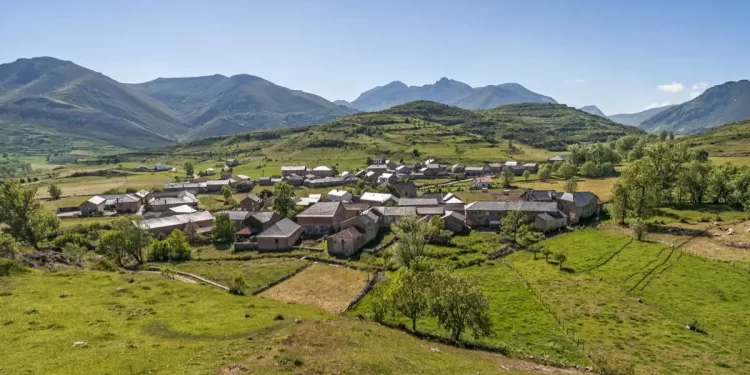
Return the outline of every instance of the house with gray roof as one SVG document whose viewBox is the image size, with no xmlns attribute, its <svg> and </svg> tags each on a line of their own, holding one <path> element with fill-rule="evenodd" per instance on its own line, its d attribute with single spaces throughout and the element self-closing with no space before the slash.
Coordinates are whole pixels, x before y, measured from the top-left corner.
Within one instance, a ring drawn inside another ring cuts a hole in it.
<svg viewBox="0 0 750 375">
<path fill-rule="evenodd" d="M 94 196 L 82 203 L 79 207 L 82 216 L 86 217 L 91 216 L 95 216 L 103 214 L 106 199 L 100 196 Z"/>
<path fill-rule="evenodd" d="M 189 223 L 193 223 L 197 228 L 198 233 L 205 233 L 210 232 L 213 226 L 213 216 L 208 211 L 198 211 L 198 212 L 187 214 L 173 215 L 165 217 L 163 216 L 144 220 L 143 225 L 144 227 L 151 235 L 168 234 L 177 229 L 184 230 L 186 225 Z"/>
<path fill-rule="evenodd" d="M 325 235 L 339 229 L 341 223 L 346 217 L 346 211 L 341 202 L 319 202 L 314 204 L 297 215 L 297 223 L 301 225 L 306 235 L 316 236 Z"/>
<path fill-rule="evenodd" d="M 400 198 L 398 204 L 399 207 L 411 206 L 418 207 L 416 206 L 423 207 L 435 207 L 439 205 L 438 199 L 434 198 Z"/>
<path fill-rule="evenodd" d="M 462 214 L 456 211 L 446 211 L 441 218 L 444 224 L 444 229 L 448 230 L 454 233 L 459 233 L 463 231 L 465 227 L 465 215 Z"/>
<path fill-rule="evenodd" d="M 256 236 L 259 251 L 284 251 L 291 250 L 303 233 L 303 228 L 293 221 L 285 218 L 277 222 L 261 233 Z"/>
<path fill-rule="evenodd" d="M 576 192 L 572 193 L 564 193 L 556 196 L 557 206 L 563 212 L 568 215 L 570 224 L 578 223 L 581 220 L 598 214 L 600 207 L 597 196 L 591 192 Z"/>
<path fill-rule="evenodd" d="M 307 170 L 306 166 L 282 166 L 281 169 L 281 175 L 284 177 L 294 174 L 299 176 L 303 176 L 305 175 Z"/>
<path fill-rule="evenodd" d="M 341 225 L 341 231 L 327 238 L 328 252 L 333 255 L 346 257 L 354 254 L 360 250 L 375 238 L 379 231 L 381 218 L 369 210 L 356 217 L 343 221 Z"/>
<path fill-rule="evenodd" d="M 464 168 L 463 172 L 466 177 L 472 177 L 481 176 L 485 174 L 485 173 L 489 173 L 489 167 L 484 167 L 470 166 Z M 487 171 L 485 171 L 485 168 L 487 168 Z"/>
<path fill-rule="evenodd" d="M 115 199 L 114 204 L 115 210 L 119 213 L 137 213 L 141 208 L 143 204 L 142 199 L 138 196 L 134 194 L 125 194 Z"/>
<path fill-rule="evenodd" d="M 503 217 L 510 211 L 520 211 L 525 214 L 529 222 L 533 222 L 537 214 L 554 212 L 558 211 L 557 204 L 553 202 L 508 201 L 479 201 L 467 204 L 465 210 L 466 220 L 466 224 L 470 226 L 489 226 L 494 227 L 499 225 Z"/>
<path fill-rule="evenodd" d="M 568 216 L 563 212 L 558 210 L 557 212 L 547 212 L 540 214 L 536 215 L 534 225 L 535 228 L 543 232 L 547 232 L 560 229 L 566 227 L 568 224 Z"/>
<path fill-rule="evenodd" d="M 264 203 L 261 198 L 254 194 L 249 194 L 239 202 L 239 206 L 248 211 L 258 211 L 263 208 Z"/>
<path fill-rule="evenodd" d="M 402 218 L 406 216 L 416 216 L 417 214 L 416 207 L 412 206 L 404 207 L 396 207 L 378 206 L 372 208 L 371 212 L 381 217 L 380 224 L 381 228 L 390 228 L 391 224 L 395 223 Z"/>
<path fill-rule="evenodd" d="M 228 210 L 224 211 L 221 211 L 216 214 L 226 214 L 229 218 L 235 225 L 236 230 L 238 231 L 243 228 L 245 220 L 249 217 L 251 212 L 243 210 Z"/>
</svg>

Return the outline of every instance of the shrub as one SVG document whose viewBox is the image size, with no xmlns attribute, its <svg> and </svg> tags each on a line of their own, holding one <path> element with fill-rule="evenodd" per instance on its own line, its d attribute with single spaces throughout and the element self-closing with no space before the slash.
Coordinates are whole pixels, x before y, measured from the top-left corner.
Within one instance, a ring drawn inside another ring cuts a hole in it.
<svg viewBox="0 0 750 375">
<path fill-rule="evenodd" d="M 71 244 L 82 247 L 87 248 L 89 247 L 89 242 L 88 237 L 80 233 L 66 233 L 59 236 L 52 242 L 56 247 L 61 249 L 65 247 L 67 244 Z"/>
<path fill-rule="evenodd" d="M 94 270 L 108 272 L 116 272 L 119 270 L 117 266 L 114 262 L 110 260 L 105 258 L 102 258 L 95 262 L 91 268 Z"/>
<path fill-rule="evenodd" d="M 0 277 L 5 276 L 17 275 L 24 273 L 29 272 L 29 269 L 21 263 L 13 260 L 5 259 L 0 259 Z"/>
<path fill-rule="evenodd" d="M 246 279 L 242 273 L 236 272 L 232 277 L 228 285 L 229 289 L 229 293 L 237 295 L 245 295 L 245 289 L 248 285 Z M 281 319 L 274 319 L 277 320 L 283 320 L 283 315 Z"/>
<path fill-rule="evenodd" d="M 640 219 L 635 219 L 630 224 L 631 234 L 634 239 L 638 241 L 642 241 L 645 239 L 647 232 L 647 225 L 644 221 Z"/>
</svg>

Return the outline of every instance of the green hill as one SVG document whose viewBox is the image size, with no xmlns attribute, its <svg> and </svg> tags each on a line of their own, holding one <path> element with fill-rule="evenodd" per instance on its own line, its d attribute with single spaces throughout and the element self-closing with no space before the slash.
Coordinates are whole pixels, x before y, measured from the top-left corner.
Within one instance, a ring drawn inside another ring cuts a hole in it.
<svg viewBox="0 0 750 375">
<path fill-rule="evenodd" d="M 433 102 L 419 101 L 405 104 L 380 112 L 357 114 L 322 125 L 256 132 L 211 138 L 181 144 L 153 152 L 166 157 L 172 156 L 178 159 L 186 156 L 233 155 L 242 157 L 269 168 L 292 162 L 318 163 L 338 166 L 341 171 L 361 166 L 367 156 L 383 154 L 395 160 L 415 161 L 437 156 L 441 161 L 480 165 L 483 161 L 512 160 L 542 161 L 554 153 L 540 149 L 563 150 L 566 145 L 583 141 L 603 141 L 610 137 L 645 133 L 639 129 L 614 123 L 608 120 L 563 105 L 543 104 L 525 104 L 504 106 L 493 110 L 471 111 Z M 517 141 L 511 149 L 509 140 Z"/>
<path fill-rule="evenodd" d="M 729 123 L 750 119 L 750 80 L 741 80 L 736 82 L 731 81 L 710 88 L 696 98 L 684 103 L 667 109 L 642 122 L 640 127 L 650 132 L 664 130 L 687 134 L 703 132 L 710 128 Z"/>
<path fill-rule="evenodd" d="M 746 156 L 750 155 L 750 120 L 725 125 L 710 129 L 704 133 L 679 138 L 679 141 L 687 143 L 690 147 L 704 149 L 714 156 Z"/>
</svg>

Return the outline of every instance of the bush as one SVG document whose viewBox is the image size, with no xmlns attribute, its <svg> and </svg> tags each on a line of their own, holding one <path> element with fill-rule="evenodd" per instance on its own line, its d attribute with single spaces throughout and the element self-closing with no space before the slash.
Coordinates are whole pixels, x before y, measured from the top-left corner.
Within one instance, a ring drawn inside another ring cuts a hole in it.
<svg viewBox="0 0 750 375">
<path fill-rule="evenodd" d="M 236 272 L 232 277 L 228 285 L 229 289 L 229 293 L 237 295 L 245 295 L 245 289 L 248 285 L 246 279 L 242 273 Z M 281 319 L 283 321 L 283 315 Z M 278 318 L 274 320 L 279 320 Z"/>
<path fill-rule="evenodd" d="M 66 233 L 59 236 L 52 242 L 56 247 L 62 249 L 68 244 L 73 244 L 84 248 L 88 248 L 90 243 L 88 237 L 80 233 Z"/>
<path fill-rule="evenodd" d="M 642 241 L 645 239 L 647 232 L 647 225 L 644 221 L 640 219 L 635 219 L 630 224 L 631 234 L 634 239 L 638 241 Z"/>
<path fill-rule="evenodd" d="M 5 259 L 0 259 L 0 276 L 7 276 L 16 275 L 24 273 L 29 272 L 29 269 L 21 263 L 13 260 Z"/>
<path fill-rule="evenodd" d="M 116 272 L 119 270 L 117 266 L 114 262 L 110 260 L 105 258 L 101 258 L 92 265 L 91 269 L 94 270 L 108 272 Z"/>
</svg>

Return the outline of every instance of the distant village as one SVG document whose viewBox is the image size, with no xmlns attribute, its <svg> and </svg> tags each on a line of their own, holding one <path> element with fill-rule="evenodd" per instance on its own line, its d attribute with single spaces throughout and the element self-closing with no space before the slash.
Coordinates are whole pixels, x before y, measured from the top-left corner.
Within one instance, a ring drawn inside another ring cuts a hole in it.
<svg viewBox="0 0 750 375">
<path fill-rule="evenodd" d="M 199 234 L 212 231 L 215 214 L 226 214 L 235 225 L 238 247 L 263 251 L 284 251 L 293 249 L 303 238 L 325 238 L 330 255 L 346 257 L 355 254 L 376 238 L 380 231 L 388 230 L 393 223 L 406 216 L 416 216 L 425 221 L 437 215 L 443 222 L 444 228 L 456 234 L 471 229 L 497 229 L 504 215 L 511 211 L 521 211 L 538 231 L 545 232 L 563 230 L 597 214 L 602 202 L 591 192 L 560 192 L 549 190 L 504 191 L 505 196 L 488 195 L 488 200 L 465 202 L 452 193 L 425 192 L 420 195 L 414 180 L 460 176 L 460 181 L 470 183 L 471 188 L 485 191 L 494 187 L 493 177 L 511 170 L 515 176 L 538 173 L 538 163 L 521 163 L 513 161 L 488 163 L 478 166 L 446 165 L 433 158 L 422 163 L 404 164 L 377 155 L 368 159 L 370 166 L 354 172 L 339 172 L 328 166 L 282 166 L 278 176 L 261 177 L 256 181 L 242 174 L 233 175 L 232 168 L 241 163 L 235 159 L 228 159 L 217 180 L 204 177 L 215 175 L 216 171 L 210 168 L 188 182 L 166 183 L 161 191 L 142 190 L 132 193 L 94 196 L 81 204 L 76 212 L 64 212 L 59 215 L 79 215 L 83 217 L 124 214 L 135 214 L 144 217 L 139 225 L 155 236 L 166 235 L 177 229 L 183 230 L 191 222 Z M 250 192 L 257 186 L 270 186 L 283 181 L 294 187 L 332 188 L 327 194 L 311 194 L 307 197 L 297 197 L 297 205 L 301 210 L 293 219 L 281 217 L 273 211 L 273 196 L 264 199 Z M 211 213 L 199 209 L 198 194 L 220 193 L 225 186 L 247 195 L 239 201 L 236 209 Z M 364 180 L 366 186 L 386 188 L 389 193 L 373 191 L 355 195 L 350 187 Z M 137 170 L 171 170 L 167 165 L 159 164 L 153 169 L 140 165 Z M 563 162 L 565 157 L 558 156 L 548 159 L 548 163 Z"/>
</svg>

